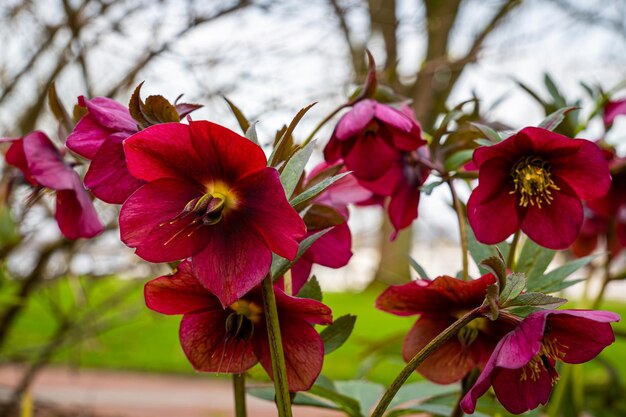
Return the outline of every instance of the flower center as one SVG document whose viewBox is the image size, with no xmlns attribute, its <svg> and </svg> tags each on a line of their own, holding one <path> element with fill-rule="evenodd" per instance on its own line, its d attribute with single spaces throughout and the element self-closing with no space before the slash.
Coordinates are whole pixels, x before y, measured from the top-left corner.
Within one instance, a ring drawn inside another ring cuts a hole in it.
<svg viewBox="0 0 626 417">
<path fill-rule="evenodd" d="M 248 342 L 251 338 L 254 332 L 254 325 L 259 323 L 262 318 L 262 308 L 254 303 L 243 300 L 238 300 L 229 307 L 233 312 L 227 317 L 225 325 L 226 340 L 233 339 Z"/>
<path fill-rule="evenodd" d="M 551 380 L 551 385 L 554 385 L 559 378 L 554 366 L 556 360 L 562 360 L 568 347 L 562 344 L 555 339 L 546 337 L 542 342 L 541 348 L 538 354 L 526 365 L 522 369 L 521 381 L 525 381 L 529 378 L 534 382 L 540 378 L 543 370 L 547 372 Z"/>
<path fill-rule="evenodd" d="M 552 195 L 552 190 L 561 190 L 554 182 L 551 175 L 551 168 L 548 162 L 536 156 L 529 156 L 519 160 L 513 167 L 510 172 L 511 177 L 515 188 L 509 194 L 519 193 L 520 197 L 519 204 L 524 207 L 537 205 L 539 209 L 543 203 L 550 204 L 554 198 Z"/>
<path fill-rule="evenodd" d="M 488 319 L 484 318 L 477 318 L 472 321 L 460 330 L 457 336 L 459 341 L 463 347 L 469 347 L 476 339 L 481 331 L 484 331 L 488 326 Z"/>
</svg>

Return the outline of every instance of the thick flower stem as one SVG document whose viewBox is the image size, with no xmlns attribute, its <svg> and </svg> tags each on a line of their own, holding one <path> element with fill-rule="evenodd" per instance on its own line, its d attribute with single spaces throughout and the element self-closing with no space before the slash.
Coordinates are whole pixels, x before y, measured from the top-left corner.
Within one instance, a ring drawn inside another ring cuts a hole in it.
<svg viewBox="0 0 626 417">
<path fill-rule="evenodd" d="M 232 375 L 233 381 L 233 385 L 235 405 L 235 417 L 247 417 L 246 405 L 245 390 L 245 374 L 241 373 L 236 373 Z"/>
<path fill-rule="evenodd" d="M 271 357 L 277 407 L 279 417 L 292 417 L 291 405 L 289 392 L 284 354 L 279 324 L 277 308 L 272 279 L 270 274 L 263 279 L 262 286 L 265 316 Z"/>
<path fill-rule="evenodd" d="M 453 180 L 448 178 L 446 181 L 450 189 L 453 201 L 453 204 L 458 218 L 462 255 L 462 274 L 463 280 L 469 280 L 468 268 L 469 262 L 466 224 L 466 218 L 464 210 L 453 183 Z"/>
<path fill-rule="evenodd" d="M 514 237 L 509 249 L 508 257 L 507 258 L 506 265 L 508 269 L 514 270 L 516 266 L 515 263 L 515 257 L 517 249 L 518 243 L 520 239 L 521 234 L 520 230 L 517 230 L 514 235 Z"/>
<path fill-rule="evenodd" d="M 351 104 L 346 103 L 341 105 L 334 110 L 322 120 L 317 125 L 306 139 L 301 145 L 302 148 L 307 145 L 314 137 L 317 132 L 341 110 L 349 106 Z"/>
<path fill-rule="evenodd" d="M 481 314 L 481 306 L 467 313 L 447 328 L 435 338 L 412 358 L 398 375 L 384 394 L 370 417 L 382 417 L 392 400 L 408 378 L 423 361 L 440 347 L 449 339 L 457 334 L 465 326 Z"/>
</svg>

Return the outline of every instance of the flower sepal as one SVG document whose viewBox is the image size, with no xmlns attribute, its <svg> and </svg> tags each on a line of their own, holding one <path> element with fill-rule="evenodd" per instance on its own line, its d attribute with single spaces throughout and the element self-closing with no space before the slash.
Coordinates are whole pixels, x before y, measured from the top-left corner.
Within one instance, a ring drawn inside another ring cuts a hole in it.
<svg viewBox="0 0 626 417">
<path fill-rule="evenodd" d="M 177 103 L 181 96 L 176 99 L 174 104 L 171 103 L 161 95 L 152 95 L 147 97 L 145 101 L 141 100 L 140 92 L 143 82 L 135 88 L 129 103 L 129 110 L 131 115 L 141 130 L 153 125 L 171 122 L 178 122 L 188 114 L 202 107 L 202 105 L 187 103 Z"/>
</svg>

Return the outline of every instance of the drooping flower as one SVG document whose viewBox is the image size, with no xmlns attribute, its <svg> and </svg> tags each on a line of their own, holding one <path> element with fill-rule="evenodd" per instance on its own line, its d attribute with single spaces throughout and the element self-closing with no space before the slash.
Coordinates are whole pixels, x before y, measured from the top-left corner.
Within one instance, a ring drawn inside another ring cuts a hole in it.
<svg viewBox="0 0 626 417">
<path fill-rule="evenodd" d="M 421 315 L 405 338 L 403 349 L 403 357 L 407 362 L 433 339 L 466 313 L 482 305 L 486 295 L 487 287 L 496 281 L 492 274 L 487 274 L 476 280 L 464 281 L 447 276 L 441 276 L 432 281 L 428 280 L 419 280 L 402 285 L 389 287 L 376 300 L 376 308 L 400 316 Z M 487 362 L 491 353 L 501 338 L 515 327 L 509 321 L 499 320 L 492 322 L 485 318 L 480 318 L 474 320 L 460 332 L 458 336 L 450 339 L 431 355 L 417 368 L 417 372 L 433 382 L 447 384 L 461 380 L 475 367 L 483 368 Z"/>
<path fill-rule="evenodd" d="M 104 97 L 97 97 L 87 100 L 82 95 L 78 99 L 79 106 L 86 108 L 86 113 L 80 120 L 67 138 L 66 145 L 72 151 L 92 161 L 84 179 L 85 186 L 93 192 L 99 199 L 112 204 L 122 204 L 128 196 L 146 182 L 132 176 L 129 172 L 127 167 L 122 143 L 124 139 L 139 131 L 136 121 L 131 116 L 127 108 L 114 100 Z"/>
<path fill-rule="evenodd" d="M 316 264 L 332 268 L 341 268 L 348 263 L 352 255 L 351 247 L 352 243 L 352 235 L 347 222 L 349 217 L 348 204 L 352 204 L 367 200 L 371 197 L 372 193 L 360 185 L 352 175 L 348 174 L 333 184 L 318 196 L 307 210 L 303 218 L 307 227 L 307 237 L 329 227 L 333 228 L 316 240 L 291 268 L 292 291 L 296 295 L 309 278 L 313 264 Z M 327 176 L 329 172 L 336 173 L 343 173 L 348 170 L 340 164 L 330 165 L 324 161 L 313 168 L 305 180 L 303 186 L 317 182 L 321 176 Z"/>
<path fill-rule="evenodd" d="M 494 244 L 502 241 L 519 229 L 540 245 L 553 249 L 565 249 L 574 242 L 583 221 L 583 210 L 581 200 L 598 199 L 607 193 L 611 181 L 607 164 L 599 147 L 592 142 L 581 139 L 572 139 L 541 128 L 527 127 L 511 137 L 495 145 L 476 149 L 473 159 L 479 170 L 479 184 L 472 193 L 467 205 L 468 219 L 478 240 L 483 243 Z"/>
<path fill-rule="evenodd" d="M 153 310 L 165 314 L 183 314 L 179 334 L 181 346 L 189 361 L 197 371 L 212 372 L 243 373 L 259 362 L 272 378 L 273 374 L 261 292 L 258 286 L 223 309 L 220 301 L 203 286 L 194 275 L 190 262 L 184 261 L 179 266 L 175 274 L 154 279 L 145 285 L 145 298 L 147 306 Z M 332 312 L 327 306 L 314 300 L 291 297 L 275 286 L 276 300 L 287 370 L 289 391 L 304 391 L 311 387 L 321 371 L 324 353 L 324 346 L 321 338 L 312 324 L 331 324 Z"/>
<path fill-rule="evenodd" d="M 603 121 L 606 128 L 612 126 L 616 117 L 622 115 L 626 115 L 626 99 L 613 101 L 611 100 L 607 102 L 604 108 L 603 117 Z"/>
<path fill-rule="evenodd" d="M 80 177 L 69 165 L 65 163 L 59 151 L 45 134 L 39 131 L 33 131 L 22 138 L 2 140 L 13 142 L 5 155 L 7 163 L 20 169 L 28 182 L 35 187 L 44 187 L 56 191 L 56 203 L 55 218 L 63 235 L 69 239 L 86 238 L 94 237 L 103 231 L 103 226 L 98 218 L 96 211 L 90 198 L 83 186 Z"/>
<path fill-rule="evenodd" d="M 428 177 L 430 170 L 419 161 L 429 155 L 425 146 L 426 142 L 421 138 L 421 129 L 408 105 L 397 109 L 370 99 L 366 99 L 359 102 L 340 119 L 324 152 L 326 160 L 331 163 L 342 160 L 348 170 L 352 171 L 360 184 L 376 195 L 372 202 L 388 203 L 388 211 L 389 217 L 396 231 L 392 237 L 393 239 L 399 230 L 409 226 L 417 216 L 420 193 L 419 189 Z"/>
<path fill-rule="evenodd" d="M 155 125 L 143 130 L 124 141 L 124 149 L 129 170 L 132 175 L 147 182 L 124 202 L 120 215 L 121 241 L 134 248 L 140 257 L 151 262 L 169 262 L 192 257 L 194 272 L 202 284 L 219 298 L 224 307 L 230 305 L 260 282 L 269 271 L 273 252 L 285 258 L 294 259 L 299 243 L 306 233 L 305 226 L 298 214 L 288 203 L 277 170 L 266 166 L 266 158 L 260 147 L 247 139 L 221 126 L 205 121 L 199 121 L 188 124 L 170 123 Z"/>
<path fill-rule="evenodd" d="M 474 412 L 477 400 L 492 386 L 499 401 L 510 413 L 519 414 L 535 408 L 540 404 L 547 404 L 553 387 L 558 378 L 555 366 L 557 360 L 572 364 L 584 363 L 596 357 L 604 348 L 613 343 L 615 339 L 610 323 L 619 320 L 619 315 L 606 311 L 564 310 L 544 310 L 531 314 L 522 321 L 517 328 L 508 334 L 499 342 L 484 369 L 475 384 L 462 400 L 461 407 L 465 413 L 470 414 Z"/>
</svg>

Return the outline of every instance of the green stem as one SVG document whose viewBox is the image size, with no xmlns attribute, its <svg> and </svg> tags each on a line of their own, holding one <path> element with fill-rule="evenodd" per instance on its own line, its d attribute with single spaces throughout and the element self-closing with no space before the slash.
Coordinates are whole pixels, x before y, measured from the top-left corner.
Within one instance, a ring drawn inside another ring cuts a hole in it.
<svg viewBox="0 0 626 417">
<path fill-rule="evenodd" d="M 482 306 L 467 313 L 447 328 L 429 343 L 410 360 L 402 371 L 398 375 L 384 394 L 370 417 L 382 417 L 387 408 L 399 390 L 408 378 L 423 361 L 440 347 L 449 339 L 454 336 L 465 326 L 481 314 Z"/>
<path fill-rule="evenodd" d="M 453 201 L 453 203 L 458 219 L 460 236 L 462 255 L 462 274 L 463 280 L 469 280 L 468 267 L 469 263 L 468 250 L 468 243 L 466 225 L 465 214 L 460 200 L 456 192 L 452 179 L 445 179 L 450 189 Z"/>
<path fill-rule="evenodd" d="M 272 279 L 270 274 L 263 279 L 262 285 L 264 308 L 271 357 L 277 407 L 279 417 L 292 417 L 291 405 L 289 392 L 284 354 L 280 331 L 277 308 Z"/>
<path fill-rule="evenodd" d="M 509 249 L 509 251 L 506 264 L 507 268 L 513 270 L 515 267 L 515 257 L 519 240 L 520 240 L 521 233 L 519 229 L 515 232 L 515 234 L 513 240 Z"/>
<path fill-rule="evenodd" d="M 300 146 L 305 147 L 313 138 L 317 132 L 341 110 L 349 106 L 351 104 L 345 103 L 338 107 L 334 110 L 321 121 L 317 125 L 310 134 Z"/>
<path fill-rule="evenodd" d="M 236 373 L 232 375 L 233 381 L 233 385 L 235 405 L 235 417 L 247 417 L 246 405 L 245 390 L 245 374 L 241 373 Z"/>
</svg>

